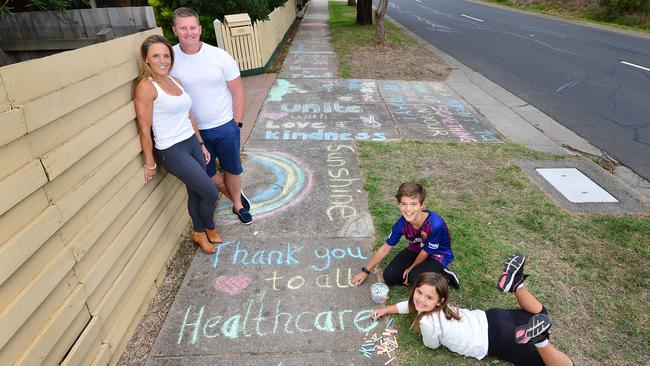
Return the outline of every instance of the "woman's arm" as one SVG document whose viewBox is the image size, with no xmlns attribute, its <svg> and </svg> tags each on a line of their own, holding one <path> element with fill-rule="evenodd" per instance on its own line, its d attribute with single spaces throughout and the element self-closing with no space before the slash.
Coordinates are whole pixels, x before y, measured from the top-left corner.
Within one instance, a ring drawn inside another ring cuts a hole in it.
<svg viewBox="0 0 650 366">
<path fill-rule="evenodd" d="M 194 118 L 190 112 L 189 116 L 191 123 L 195 133 L 195 135 L 201 146 L 203 154 L 204 154 L 206 165 L 210 160 L 210 154 L 205 145 L 200 134 L 198 127 Z"/>
<path fill-rule="evenodd" d="M 140 142 L 145 161 L 144 170 L 144 178 L 146 183 L 155 178 L 157 165 L 156 165 L 153 154 L 153 142 L 151 136 L 151 132 L 153 113 L 153 102 L 158 95 L 152 83 L 146 80 L 137 83 L 134 94 L 134 103 Z"/>
</svg>

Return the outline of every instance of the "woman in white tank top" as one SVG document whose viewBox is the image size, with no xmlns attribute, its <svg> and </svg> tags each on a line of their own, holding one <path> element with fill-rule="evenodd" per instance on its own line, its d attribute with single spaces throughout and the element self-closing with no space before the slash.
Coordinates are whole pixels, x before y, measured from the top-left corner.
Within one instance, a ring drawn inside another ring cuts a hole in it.
<svg viewBox="0 0 650 366">
<path fill-rule="evenodd" d="M 140 140 L 145 161 L 144 168 L 145 184 L 151 181 L 157 176 L 157 165 L 154 158 L 154 146 L 160 162 L 172 174 L 185 183 L 188 193 L 188 210 L 193 224 L 192 239 L 205 253 L 211 254 L 215 252 L 213 244 L 223 242 L 214 225 L 213 215 L 218 194 L 214 185 L 204 169 L 211 156 L 204 146 L 196 124 L 189 113 L 192 102 L 190 97 L 184 90 L 178 81 L 169 76 L 169 72 L 173 65 L 174 57 L 171 44 L 161 35 L 148 36 L 140 47 L 140 73 L 134 92 L 134 101 Z"/>
</svg>

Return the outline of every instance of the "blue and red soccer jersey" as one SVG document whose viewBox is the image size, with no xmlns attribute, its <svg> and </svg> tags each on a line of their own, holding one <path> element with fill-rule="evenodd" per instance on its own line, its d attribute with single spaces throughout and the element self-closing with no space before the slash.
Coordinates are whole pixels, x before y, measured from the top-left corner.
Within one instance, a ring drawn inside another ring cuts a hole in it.
<svg viewBox="0 0 650 366">
<path fill-rule="evenodd" d="M 439 262 L 446 268 L 453 260 L 453 252 L 451 246 L 451 237 L 446 224 L 442 218 L 435 212 L 428 210 L 424 210 L 428 215 L 421 227 L 416 229 L 402 217 L 393 225 L 391 234 L 386 238 L 386 244 L 393 246 L 397 244 L 403 236 L 408 240 L 408 248 L 411 252 L 418 253 L 422 250 L 425 250 L 431 258 Z"/>
</svg>

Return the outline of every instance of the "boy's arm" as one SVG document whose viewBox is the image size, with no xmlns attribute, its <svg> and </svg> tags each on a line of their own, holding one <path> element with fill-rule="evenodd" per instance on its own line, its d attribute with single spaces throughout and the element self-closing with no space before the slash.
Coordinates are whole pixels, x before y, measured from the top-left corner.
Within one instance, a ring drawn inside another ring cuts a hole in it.
<svg viewBox="0 0 650 366">
<path fill-rule="evenodd" d="M 385 242 L 373 255 L 367 263 L 365 267 L 368 271 L 372 271 L 390 251 L 392 247 Z M 357 285 L 363 283 L 369 274 L 362 271 L 359 271 L 352 279 L 352 284 Z"/>
</svg>

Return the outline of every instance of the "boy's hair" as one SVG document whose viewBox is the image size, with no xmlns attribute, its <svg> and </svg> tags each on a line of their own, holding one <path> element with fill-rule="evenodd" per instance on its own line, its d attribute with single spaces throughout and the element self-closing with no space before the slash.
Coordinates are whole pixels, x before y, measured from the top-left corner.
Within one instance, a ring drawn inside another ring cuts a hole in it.
<svg viewBox="0 0 650 366">
<path fill-rule="evenodd" d="M 173 24 L 175 25 L 175 21 L 177 17 L 194 17 L 197 19 L 197 23 L 199 20 L 199 16 L 197 12 L 192 9 L 185 7 L 181 7 L 174 10 L 173 14 L 172 19 Z"/>
<path fill-rule="evenodd" d="M 166 38 L 160 35 L 151 35 L 145 39 L 141 45 L 140 49 L 139 62 L 139 76 L 136 82 L 149 79 L 153 77 L 154 73 L 150 65 L 146 61 L 147 56 L 149 49 L 152 45 L 160 43 L 166 46 L 170 53 L 170 59 L 171 63 L 169 68 L 170 72 L 173 67 L 174 63 L 174 54 L 172 46 Z"/>
<path fill-rule="evenodd" d="M 448 320 L 460 320 L 460 315 L 457 309 L 449 305 L 449 289 L 447 279 L 438 273 L 432 272 L 424 272 L 417 277 L 411 289 L 408 302 L 409 314 L 413 321 L 411 325 L 411 329 L 415 329 L 420 332 L 419 322 L 421 318 L 435 312 L 442 311 Z M 432 311 L 418 313 L 415 307 L 413 296 L 417 288 L 424 284 L 430 285 L 435 288 L 437 294 L 440 300 L 440 305 L 436 306 Z"/>
<path fill-rule="evenodd" d="M 400 185 L 397 192 L 395 196 L 399 204 L 402 197 L 410 197 L 408 198 L 418 197 L 420 204 L 423 204 L 426 198 L 426 191 L 424 187 L 418 183 L 412 182 L 405 182 Z"/>
</svg>

